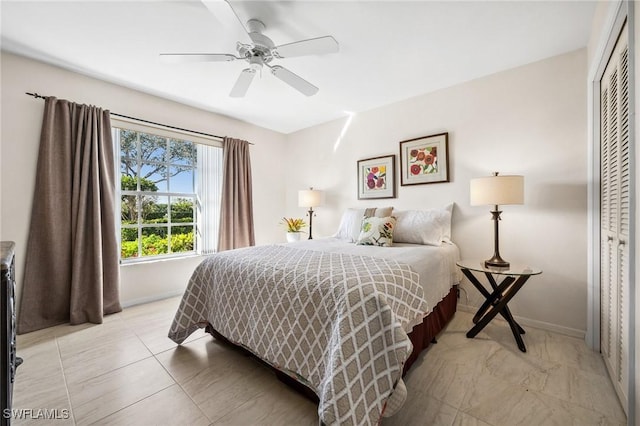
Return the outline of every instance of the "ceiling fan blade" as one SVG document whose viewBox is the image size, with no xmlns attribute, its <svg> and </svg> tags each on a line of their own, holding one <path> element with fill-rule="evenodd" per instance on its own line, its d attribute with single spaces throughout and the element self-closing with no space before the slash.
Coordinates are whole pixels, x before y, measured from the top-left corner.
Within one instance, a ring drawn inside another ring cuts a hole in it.
<svg viewBox="0 0 640 426">
<path fill-rule="evenodd" d="M 321 54 L 335 53 L 339 51 L 339 43 L 331 36 L 325 36 L 321 37 L 299 41 L 278 46 L 275 47 L 275 51 L 278 57 L 285 58 L 308 55 Z"/>
<path fill-rule="evenodd" d="M 212 14 L 224 25 L 227 32 L 233 32 L 236 40 L 244 44 L 252 44 L 253 42 L 248 33 L 244 25 L 227 0 L 202 0 L 203 3 Z"/>
<path fill-rule="evenodd" d="M 276 65 L 271 68 L 272 73 L 278 78 L 300 92 L 307 96 L 311 96 L 316 94 L 319 89 L 315 86 L 310 83 L 294 73 L 280 66 Z"/>
<path fill-rule="evenodd" d="M 230 54 L 210 54 L 188 53 L 160 53 L 160 61 L 167 63 L 181 63 L 204 62 L 217 62 L 232 61 L 240 58 Z"/>
<path fill-rule="evenodd" d="M 250 68 L 247 68 L 242 71 L 230 93 L 230 97 L 244 97 L 256 73 L 256 71 Z"/>
</svg>

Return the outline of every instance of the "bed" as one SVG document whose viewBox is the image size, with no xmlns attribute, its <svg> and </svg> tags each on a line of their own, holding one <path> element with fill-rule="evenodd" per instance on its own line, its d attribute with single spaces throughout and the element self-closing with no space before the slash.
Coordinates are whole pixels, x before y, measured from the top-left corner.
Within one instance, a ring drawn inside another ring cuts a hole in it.
<svg viewBox="0 0 640 426">
<path fill-rule="evenodd" d="M 456 286 L 462 279 L 454 263 L 459 259 L 459 249 L 451 242 L 434 245 L 395 243 L 390 247 L 358 245 L 343 238 L 324 238 L 286 244 L 254 247 L 223 252 L 206 258 L 193 273 L 169 332 L 169 337 L 180 345 L 196 329 L 205 327 L 213 334 L 249 351 L 278 371 L 309 389 L 318 396 L 318 415 L 322 424 L 378 424 L 381 417 L 394 414 L 404 403 L 407 393 L 401 376 L 452 316 L 456 305 Z"/>
<path fill-rule="evenodd" d="M 403 374 L 407 372 L 422 350 L 426 349 L 454 315 L 457 307 L 458 291 L 458 285 L 462 278 L 460 270 L 456 265 L 456 261 L 460 259 L 459 248 L 449 240 L 439 246 L 419 244 L 396 243 L 390 248 L 349 244 L 335 237 L 289 243 L 293 247 L 304 249 L 386 258 L 409 264 L 419 275 L 419 280 L 429 309 L 423 316 L 423 320 L 407 333 L 413 345 L 413 351 L 404 363 Z"/>
</svg>

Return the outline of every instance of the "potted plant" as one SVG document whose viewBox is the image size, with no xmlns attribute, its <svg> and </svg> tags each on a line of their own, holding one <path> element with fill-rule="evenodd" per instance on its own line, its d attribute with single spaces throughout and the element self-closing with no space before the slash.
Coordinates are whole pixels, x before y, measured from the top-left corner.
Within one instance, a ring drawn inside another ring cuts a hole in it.
<svg viewBox="0 0 640 426">
<path fill-rule="evenodd" d="M 289 218 L 283 217 L 283 221 L 282 223 L 286 226 L 287 230 L 287 242 L 292 242 L 300 240 L 300 236 L 302 232 L 302 228 L 306 226 L 306 224 L 302 218 Z"/>
</svg>

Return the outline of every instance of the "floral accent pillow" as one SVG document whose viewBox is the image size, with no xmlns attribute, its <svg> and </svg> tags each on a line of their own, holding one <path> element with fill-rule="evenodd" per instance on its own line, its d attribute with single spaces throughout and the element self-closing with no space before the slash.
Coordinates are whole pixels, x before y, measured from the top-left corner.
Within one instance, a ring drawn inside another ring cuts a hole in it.
<svg viewBox="0 0 640 426">
<path fill-rule="evenodd" d="M 343 215 L 337 232 L 333 237 L 350 242 L 356 242 L 360 233 L 363 219 L 370 216 L 383 217 L 391 216 L 394 207 L 387 207 L 379 208 L 364 208 L 360 209 L 350 208 L 346 209 Z"/>
<path fill-rule="evenodd" d="M 362 245 L 369 245 L 387 247 L 393 246 L 393 232 L 396 225 L 396 218 L 392 216 L 388 216 L 386 217 L 371 217 L 365 218 L 362 222 L 361 230 L 358 238 L 355 244 Z"/>
</svg>

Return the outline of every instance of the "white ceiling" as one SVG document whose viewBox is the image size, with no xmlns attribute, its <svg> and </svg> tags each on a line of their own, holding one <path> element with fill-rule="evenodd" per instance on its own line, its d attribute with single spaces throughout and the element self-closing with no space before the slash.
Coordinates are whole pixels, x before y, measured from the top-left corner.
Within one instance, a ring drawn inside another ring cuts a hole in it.
<svg viewBox="0 0 640 426">
<path fill-rule="evenodd" d="M 1 49 L 37 59 L 122 85 L 212 111 L 284 133 L 288 133 L 344 116 L 349 112 L 360 112 L 586 46 L 596 3 L 584 1 L 405 1 L 230 1 L 241 21 L 257 17 L 267 25 L 265 32 L 277 45 L 331 34 L 340 44 L 340 53 L 274 60 L 320 88 L 315 96 L 307 97 L 295 91 L 265 70 L 261 78 L 256 77 L 245 98 L 230 98 L 228 94 L 242 69 L 246 68 L 246 62 L 167 64 L 157 60 L 160 52 L 235 53 L 235 40 L 200 1 L 64 1 L 29 2 L 1 0 Z"/>
</svg>

